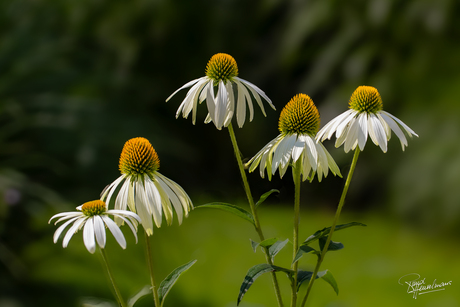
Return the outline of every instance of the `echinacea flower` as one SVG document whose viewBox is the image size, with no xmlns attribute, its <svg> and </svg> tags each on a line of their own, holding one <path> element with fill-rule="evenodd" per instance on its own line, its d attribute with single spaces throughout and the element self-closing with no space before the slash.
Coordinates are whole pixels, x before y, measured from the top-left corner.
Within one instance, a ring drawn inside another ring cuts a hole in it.
<svg viewBox="0 0 460 307">
<path fill-rule="evenodd" d="M 323 176 L 326 177 L 330 168 L 333 174 L 341 176 L 340 171 L 334 160 L 321 143 L 315 142 L 315 136 L 318 130 L 320 121 L 319 113 L 311 98 L 307 95 L 303 94 L 298 94 L 291 99 L 281 112 L 279 120 L 279 129 L 281 134 L 271 141 L 256 154 L 246 165 L 250 165 L 249 170 L 251 173 L 260 163 L 260 174 L 263 179 L 264 175 L 264 170 L 267 169 L 269 180 L 279 167 L 280 177 L 283 177 L 289 165 L 295 163 L 300 159 L 302 168 L 301 173 L 304 181 L 308 178 L 312 180 L 316 172 L 319 181 L 321 181 Z"/>
<path fill-rule="evenodd" d="M 364 149 L 368 136 L 369 135 L 375 145 L 379 146 L 383 152 L 387 152 L 387 141 L 389 141 L 391 136 L 391 130 L 396 134 L 400 141 L 403 152 L 407 144 L 407 140 L 403 130 L 404 130 L 410 138 L 413 134 L 418 137 L 416 133 L 399 119 L 387 112 L 383 111 L 383 105 L 381 97 L 376 88 L 369 86 L 359 86 L 352 95 L 349 102 L 349 110 L 345 112 L 333 119 L 321 129 L 317 135 L 317 140 L 323 141 L 331 138 L 334 133 L 337 139 L 334 146 L 338 147 L 344 144 L 344 149 L 347 153 L 350 149 L 354 150 L 358 145 L 361 151 Z"/>
<path fill-rule="evenodd" d="M 190 112 L 193 111 L 192 122 L 194 125 L 196 120 L 197 105 L 205 100 L 208 108 L 208 115 L 205 121 L 207 123 L 212 121 L 219 130 L 223 127 L 227 127 L 230 123 L 234 113 L 236 103 L 236 114 L 238 126 L 241 128 L 244 124 L 246 116 L 246 101 L 248 106 L 250 114 L 249 120 L 252 121 L 254 113 L 251 95 L 255 98 L 265 117 L 266 115 L 265 111 L 260 95 L 264 98 L 274 110 L 275 108 L 271 101 L 263 91 L 253 84 L 245 80 L 238 77 L 238 68 L 235 59 L 230 55 L 223 53 L 218 53 L 211 57 L 207 65 L 205 72 L 206 76 L 190 81 L 177 90 L 165 100 L 167 101 L 179 91 L 185 88 L 191 87 L 176 113 L 176 118 L 182 113 L 184 118 L 187 118 Z M 215 93 L 214 87 L 217 87 L 217 93 Z M 236 98 L 234 91 L 236 91 Z"/>
<path fill-rule="evenodd" d="M 126 222 L 132 231 L 137 241 L 137 222 L 141 219 L 134 213 L 129 211 L 115 210 L 107 210 L 107 204 L 100 200 L 88 201 L 75 209 L 79 211 L 59 213 L 53 216 L 49 222 L 55 218 L 59 218 L 54 224 L 68 220 L 55 231 L 53 238 L 55 244 L 64 230 L 68 225 L 73 224 L 68 230 L 63 240 L 63 247 L 66 248 L 73 235 L 83 227 L 83 238 L 85 246 L 90 253 L 94 253 L 96 248 L 96 241 L 100 248 L 104 248 L 106 243 L 106 237 L 105 228 L 107 227 L 111 232 L 120 246 L 124 249 L 126 248 L 126 241 L 122 232 L 117 225 L 108 215 L 112 215 Z"/>
<path fill-rule="evenodd" d="M 122 151 L 119 162 L 119 168 L 122 175 L 103 190 L 101 197 L 108 204 L 118 187 L 121 186 L 115 201 L 115 209 L 126 210 L 127 206 L 132 211 L 137 213 L 147 234 L 149 235 L 153 234 L 153 229 L 152 216 L 157 228 L 161 227 L 163 212 L 169 226 L 173 219 L 173 207 L 177 215 L 179 223 L 181 225 L 184 214 L 187 218 L 189 210 L 193 209 L 193 204 L 186 192 L 176 183 L 158 172 L 160 161 L 156 152 L 148 140 L 141 137 L 128 140 L 125 144 Z M 120 225 L 124 220 L 114 219 Z"/>
</svg>

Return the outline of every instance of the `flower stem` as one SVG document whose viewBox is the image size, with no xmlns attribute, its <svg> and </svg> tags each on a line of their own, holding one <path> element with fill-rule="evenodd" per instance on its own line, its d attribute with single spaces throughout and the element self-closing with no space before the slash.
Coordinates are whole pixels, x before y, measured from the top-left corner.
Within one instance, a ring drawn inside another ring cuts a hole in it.
<svg viewBox="0 0 460 307">
<path fill-rule="evenodd" d="M 254 220 L 255 229 L 258 234 L 259 238 L 261 242 L 265 240 L 260 224 L 254 202 L 249 185 L 245 171 L 242 161 L 240 152 L 237 143 L 234 131 L 231 122 L 228 126 L 228 129 L 234 150 L 235 156 L 237 160 L 244 187 L 248 200 L 250 207 Z M 273 282 L 276 296 L 278 304 L 280 307 L 284 306 L 281 296 L 281 294 L 277 278 L 275 272 L 271 272 Z M 264 246 L 264 251 L 266 260 L 268 264 L 273 265 L 273 262 L 269 255 L 268 248 Z"/>
<path fill-rule="evenodd" d="M 357 162 L 360 150 L 358 146 L 355 150 L 354 156 L 352 162 L 339 203 L 336 212 L 330 231 L 325 244 L 318 259 L 316 266 L 308 285 L 306 294 L 302 302 L 301 306 L 304 307 L 320 267 L 324 259 L 326 253 L 328 249 L 333 234 L 343 207 L 345 199 Z"/>
<path fill-rule="evenodd" d="M 160 301 L 159 299 L 157 286 L 155 280 L 154 273 L 153 260 L 151 252 L 150 239 L 147 233 L 145 232 L 144 231 L 145 243 L 146 256 L 147 260 L 149 269 L 150 277 L 152 288 L 153 297 L 155 305 L 155 307 L 160 307 Z"/>
<path fill-rule="evenodd" d="M 293 176 L 295 187 L 295 193 L 294 216 L 294 220 L 293 243 L 293 258 L 294 260 L 298 250 L 298 245 L 300 217 L 300 199 L 301 177 L 301 159 L 298 159 L 295 164 L 293 170 Z M 298 260 L 292 264 L 292 269 L 294 272 L 294 278 L 293 283 L 291 286 L 291 307 L 295 307 L 297 303 L 297 290 L 298 268 Z"/>
<path fill-rule="evenodd" d="M 120 306 L 125 307 L 126 307 L 126 305 L 124 301 L 118 288 L 115 283 L 110 267 L 108 263 L 106 254 L 105 249 L 101 248 L 100 249 L 104 265 L 108 273 L 109 278 L 112 285 L 115 293 L 115 297 Z"/>
</svg>

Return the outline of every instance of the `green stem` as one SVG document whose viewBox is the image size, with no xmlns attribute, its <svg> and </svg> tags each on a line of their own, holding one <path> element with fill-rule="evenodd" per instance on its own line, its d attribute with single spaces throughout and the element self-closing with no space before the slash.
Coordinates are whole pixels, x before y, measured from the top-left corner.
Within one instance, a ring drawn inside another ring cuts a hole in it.
<svg viewBox="0 0 460 307">
<path fill-rule="evenodd" d="M 240 152 L 237 143 L 234 131 L 231 122 L 228 126 L 228 129 L 233 147 L 235 156 L 237 160 L 244 187 L 250 207 L 254 220 L 255 229 L 258 234 L 259 238 L 261 242 L 265 240 L 260 224 L 254 202 L 248 182 L 244 167 L 242 161 Z M 279 306 L 282 307 L 284 306 L 282 301 L 281 294 L 277 278 L 275 273 L 271 272 L 273 282 L 276 296 Z M 268 248 L 264 246 L 264 251 L 266 260 L 268 264 L 273 265 L 273 261 L 270 259 Z"/>
<path fill-rule="evenodd" d="M 115 293 L 115 297 L 120 306 L 125 307 L 126 307 L 126 305 L 124 301 L 118 288 L 115 283 L 110 267 L 108 263 L 106 253 L 104 249 L 102 248 L 100 248 L 101 253 L 104 265 L 108 273 L 109 278 L 112 285 Z"/>
<path fill-rule="evenodd" d="M 148 264 L 150 276 L 151 286 L 152 284 L 152 290 L 154 302 L 156 307 L 160 307 L 161 306 L 158 293 L 158 288 L 155 281 L 154 273 L 153 260 L 152 256 L 150 243 L 150 239 L 147 233 L 145 232 L 144 231 L 146 256 Z"/>
<path fill-rule="evenodd" d="M 300 199 L 301 177 L 301 159 L 298 159 L 294 166 L 293 175 L 294 182 L 295 186 L 295 192 L 294 215 L 294 220 L 293 243 L 293 260 L 298 252 L 299 243 L 298 242 L 299 235 L 300 213 Z M 291 286 L 291 307 L 295 307 L 297 303 L 297 296 L 298 264 L 298 260 L 292 264 L 292 269 L 294 272 L 294 280 Z"/>
<path fill-rule="evenodd" d="M 328 237 L 319 257 L 314 271 L 308 285 L 306 294 L 302 302 L 301 306 L 304 307 L 320 267 L 324 259 L 326 253 L 328 249 L 329 245 L 340 215 L 343 206 L 345 201 L 345 199 L 357 162 L 360 150 L 358 146 L 355 151 L 351 166 L 346 181 L 340 200 Z"/>
</svg>

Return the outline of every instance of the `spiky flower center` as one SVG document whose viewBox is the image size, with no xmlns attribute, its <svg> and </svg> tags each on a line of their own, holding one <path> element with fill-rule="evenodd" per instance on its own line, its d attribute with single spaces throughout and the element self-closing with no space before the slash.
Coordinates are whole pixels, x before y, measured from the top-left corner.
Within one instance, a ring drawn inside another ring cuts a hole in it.
<svg viewBox="0 0 460 307">
<path fill-rule="evenodd" d="M 293 134 L 315 136 L 318 131 L 320 123 L 320 116 L 318 111 L 312 100 L 308 95 L 302 94 L 298 94 L 291 99 L 286 105 L 281 112 L 279 120 L 279 129 L 282 134 L 287 135 Z"/>
<path fill-rule="evenodd" d="M 360 113 L 364 112 L 369 113 L 377 113 L 383 109 L 383 105 L 381 97 L 378 91 L 375 87 L 369 86 L 359 86 L 353 93 L 350 98 L 349 103 L 349 107 L 354 110 L 358 111 Z"/>
<path fill-rule="evenodd" d="M 128 140 L 125 144 L 122 151 L 119 162 L 119 168 L 122 174 L 133 176 L 141 175 L 146 174 L 151 174 L 159 169 L 160 163 L 158 156 L 156 152 L 150 143 L 146 138 L 139 137 Z"/>
<path fill-rule="evenodd" d="M 81 210 L 84 215 L 89 216 L 102 215 L 105 211 L 106 213 L 106 205 L 104 201 L 100 200 L 93 200 L 95 201 L 90 201 L 85 203 L 81 206 Z"/>
<path fill-rule="evenodd" d="M 205 72 L 207 76 L 217 82 L 222 80 L 225 84 L 229 80 L 231 81 L 233 77 L 238 76 L 238 69 L 237 64 L 234 58 L 227 54 L 223 53 L 219 53 L 212 56 L 207 65 Z"/>
</svg>

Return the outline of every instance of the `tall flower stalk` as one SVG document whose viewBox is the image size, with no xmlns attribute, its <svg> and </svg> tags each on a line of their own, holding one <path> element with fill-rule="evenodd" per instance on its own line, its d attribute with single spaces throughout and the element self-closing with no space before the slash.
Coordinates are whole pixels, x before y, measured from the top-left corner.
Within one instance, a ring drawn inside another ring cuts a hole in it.
<svg viewBox="0 0 460 307">
<path fill-rule="evenodd" d="M 307 95 L 303 94 L 298 94 L 291 99 L 282 110 L 279 120 L 279 127 L 280 135 L 270 142 L 257 153 L 248 163 L 250 172 L 254 171 L 260 163 L 260 174 L 263 178 L 266 168 L 269 180 L 278 168 L 280 177 L 283 177 L 289 165 L 292 165 L 292 170 L 295 187 L 294 215 L 293 230 L 293 262 L 291 266 L 292 271 L 291 294 L 291 306 L 295 307 L 297 303 L 298 275 L 298 263 L 296 256 L 298 252 L 299 246 L 300 204 L 300 196 L 301 182 L 307 179 L 313 180 L 314 176 L 317 175 L 319 181 L 328 174 L 329 170 L 335 175 L 340 175 L 340 170 L 333 159 L 321 143 L 316 143 L 314 140 L 319 128 L 320 120 L 319 113 L 311 98 Z"/>
<path fill-rule="evenodd" d="M 354 154 L 352 162 L 345 184 L 328 237 L 320 254 L 314 271 L 308 285 L 306 294 L 302 302 L 301 307 L 305 306 L 318 272 L 330 245 L 331 239 L 340 216 L 356 165 L 360 152 L 364 150 L 369 135 L 375 145 L 379 146 L 384 153 L 387 151 L 388 146 L 387 142 L 391 139 L 391 130 L 396 134 L 400 141 L 403 151 L 408 144 L 405 132 L 410 138 L 413 135 L 418 136 L 415 132 L 400 120 L 391 114 L 383 110 L 383 103 L 380 94 L 376 88 L 371 86 L 359 86 L 352 94 L 349 101 L 349 110 L 336 117 L 324 126 L 317 134 L 317 141 L 328 139 L 335 133 L 337 139 L 335 143 L 336 147 L 344 145 L 344 151 L 354 150 Z"/>
<path fill-rule="evenodd" d="M 239 72 L 237 64 L 234 58 L 230 55 L 223 53 L 219 53 L 212 56 L 206 67 L 205 76 L 188 82 L 168 97 L 166 101 L 168 101 L 178 92 L 183 89 L 190 87 L 190 88 L 176 113 L 176 119 L 181 113 L 185 119 L 192 111 L 192 123 L 195 124 L 198 104 L 206 101 L 208 114 L 205 120 L 205 123 L 213 122 L 216 128 L 220 130 L 224 127 L 228 128 L 232 144 L 237 161 L 247 198 L 254 221 L 254 227 L 261 241 L 265 240 L 260 223 L 255 205 L 245 172 L 232 124 L 232 119 L 236 112 L 236 120 L 239 127 L 242 128 L 246 119 L 246 109 L 249 108 L 249 121 L 252 121 L 254 115 L 253 98 L 255 99 L 265 117 L 266 115 L 261 97 L 267 101 L 271 108 L 276 109 L 268 97 L 260 88 L 250 82 L 238 77 Z M 279 306 L 283 306 L 278 281 L 274 272 L 271 272 L 277 300 Z M 269 256 L 268 247 L 263 247 L 267 263 L 273 266 L 273 262 Z"/>
<path fill-rule="evenodd" d="M 257 233 L 261 242 L 265 240 L 265 239 L 259 220 L 258 215 L 252 195 L 247 178 L 244 166 L 242 162 L 241 154 L 239 150 L 234 131 L 231 122 L 227 127 L 229 132 L 234 151 L 235 156 L 237 161 L 241 176 L 248 201 L 250 208 L 252 214 L 254 219 L 254 226 Z M 271 272 L 271 275 L 274 287 L 276 298 L 279 306 L 284 306 L 282 299 L 279 285 L 277 277 L 275 272 Z M 267 264 L 274 265 L 269 253 L 268 247 L 263 247 L 264 252 Z"/>
</svg>

